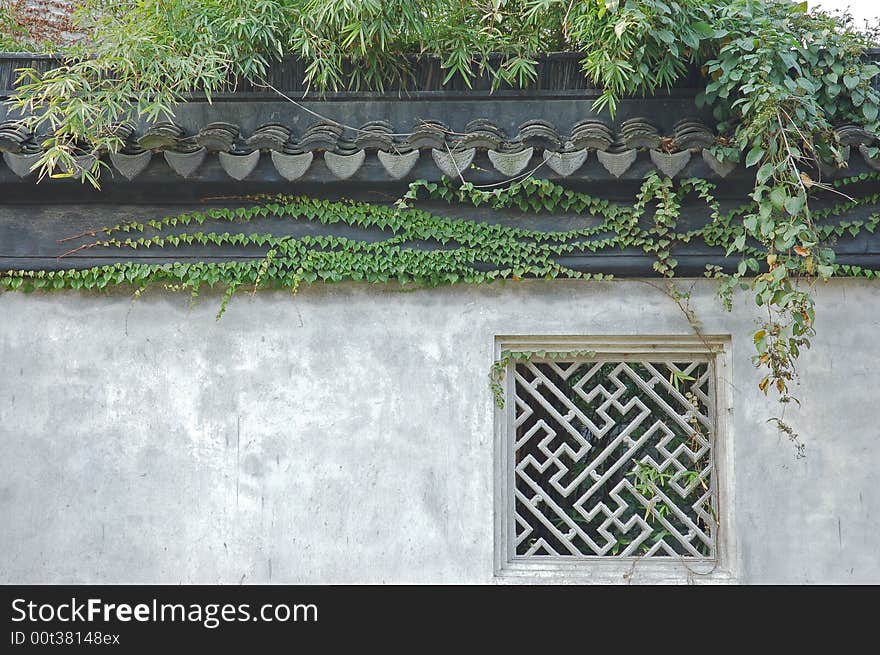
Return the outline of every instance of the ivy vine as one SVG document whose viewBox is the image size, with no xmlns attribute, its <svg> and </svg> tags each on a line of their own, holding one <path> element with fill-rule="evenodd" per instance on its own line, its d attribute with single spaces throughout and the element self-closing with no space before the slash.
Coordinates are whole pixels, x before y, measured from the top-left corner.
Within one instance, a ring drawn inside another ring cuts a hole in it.
<svg viewBox="0 0 880 655">
<path fill-rule="evenodd" d="M 489 383 L 496 406 L 502 410 L 505 405 L 505 394 L 503 384 L 508 366 L 515 362 L 527 362 L 536 359 L 560 360 L 567 359 L 594 359 L 598 352 L 591 350 L 549 351 L 545 350 L 504 350 L 496 361 L 492 364 L 489 374 Z"/>
</svg>

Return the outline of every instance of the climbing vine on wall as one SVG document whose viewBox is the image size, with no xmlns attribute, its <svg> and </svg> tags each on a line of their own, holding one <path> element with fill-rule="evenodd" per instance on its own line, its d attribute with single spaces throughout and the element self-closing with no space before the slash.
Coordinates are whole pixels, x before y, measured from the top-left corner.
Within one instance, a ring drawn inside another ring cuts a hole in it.
<svg viewBox="0 0 880 655">
<path fill-rule="evenodd" d="M 73 247 L 65 256 L 100 246 L 125 250 L 187 246 L 257 246 L 265 249 L 264 257 L 246 261 L 155 264 L 124 262 L 94 268 L 53 271 L 8 271 L 0 280 L 9 289 L 100 289 L 125 283 L 140 288 L 159 283 L 197 295 L 202 287 L 221 285 L 227 290 L 220 314 L 233 293 L 242 286 L 298 288 L 301 283 L 351 281 L 411 283 L 426 286 L 461 283 L 481 283 L 501 279 L 543 278 L 606 279 L 611 275 L 583 273 L 558 263 L 557 258 L 568 255 L 634 247 L 656 256 L 655 270 L 671 278 L 677 263 L 671 252 L 673 246 L 700 237 L 709 245 L 723 245 L 728 236 L 742 233 L 742 225 L 731 225 L 731 217 L 718 214 L 708 181 L 696 179 L 676 183 L 653 174 L 644 181 L 634 206 L 623 206 L 562 187 L 547 180 L 530 179 L 489 193 L 466 184 L 415 182 L 397 206 L 282 195 L 248 197 L 250 204 L 236 208 L 216 208 L 143 222 L 121 223 L 98 231 L 104 238 Z M 602 219 L 594 226 L 567 231 L 539 231 L 437 216 L 412 206 L 418 198 L 441 199 L 474 206 L 486 203 L 496 208 L 514 207 L 540 213 L 573 212 Z M 248 234 L 235 231 L 217 231 L 224 223 L 246 223 L 258 218 L 313 221 L 329 225 L 337 223 L 385 231 L 389 237 L 376 241 L 360 241 L 338 236 L 278 236 L 270 232 Z M 675 220 L 683 197 L 696 193 L 714 209 L 711 225 L 698 230 L 678 232 Z M 648 211 L 651 203 L 656 201 L 656 210 Z"/>
<path fill-rule="evenodd" d="M 598 352 L 590 350 L 550 351 L 544 350 L 504 350 L 490 368 L 489 377 L 489 384 L 497 408 L 505 408 L 505 393 L 503 384 L 508 366 L 514 362 L 528 362 L 534 358 L 555 360 L 576 359 L 594 359 Z"/>
</svg>

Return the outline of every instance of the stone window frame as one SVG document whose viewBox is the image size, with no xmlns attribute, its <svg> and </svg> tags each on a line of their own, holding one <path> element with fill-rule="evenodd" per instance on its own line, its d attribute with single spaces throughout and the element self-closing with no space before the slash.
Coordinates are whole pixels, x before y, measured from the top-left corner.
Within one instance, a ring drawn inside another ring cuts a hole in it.
<svg viewBox="0 0 880 655">
<path fill-rule="evenodd" d="M 495 337 L 494 358 L 497 362 L 505 351 L 533 352 L 594 351 L 601 356 L 612 358 L 644 355 L 643 362 L 655 357 L 663 358 L 692 356 L 709 359 L 714 395 L 715 430 L 713 447 L 714 475 L 719 523 L 716 530 L 715 559 L 711 561 L 687 560 L 679 558 L 597 557 L 574 558 L 570 561 L 532 561 L 514 556 L 513 541 L 514 522 L 511 491 L 513 482 L 512 451 L 514 408 L 511 402 L 514 382 L 512 371 L 515 361 L 508 364 L 503 383 L 505 400 L 504 408 L 495 407 L 494 468 L 494 574 L 497 583 L 653 583 L 664 584 L 687 583 L 731 583 L 736 581 L 737 550 L 734 529 L 734 446 L 732 425 L 731 342 L 729 335 L 693 336 L 530 336 L 500 335 Z"/>
</svg>

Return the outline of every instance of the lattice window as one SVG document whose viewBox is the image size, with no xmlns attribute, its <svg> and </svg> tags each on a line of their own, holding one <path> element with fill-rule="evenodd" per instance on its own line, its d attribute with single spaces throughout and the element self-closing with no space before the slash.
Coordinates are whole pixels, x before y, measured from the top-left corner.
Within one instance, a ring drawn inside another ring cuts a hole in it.
<svg viewBox="0 0 880 655">
<path fill-rule="evenodd" d="M 564 562 L 639 558 L 654 561 L 709 561 L 717 559 L 718 510 L 715 459 L 715 361 L 711 353 L 689 352 L 655 353 L 598 352 L 574 357 L 564 352 L 519 355 L 508 362 L 505 377 L 506 420 L 502 437 L 504 525 L 502 531 L 509 562 Z"/>
</svg>

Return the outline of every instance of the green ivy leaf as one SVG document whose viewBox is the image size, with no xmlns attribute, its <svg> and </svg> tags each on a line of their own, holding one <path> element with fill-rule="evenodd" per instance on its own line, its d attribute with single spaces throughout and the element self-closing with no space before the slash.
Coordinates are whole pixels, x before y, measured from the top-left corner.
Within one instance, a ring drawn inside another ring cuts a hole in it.
<svg viewBox="0 0 880 655">
<path fill-rule="evenodd" d="M 751 167 L 755 165 L 762 158 L 764 154 L 764 150 L 759 146 L 755 146 L 747 152 L 745 163 L 747 167 Z"/>
<path fill-rule="evenodd" d="M 800 194 L 796 196 L 788 197 L 785 201 L 784 205 L 785 209 L 790 215 L 795 216 L 802 210 L 805 204 L 805 198 Z"/>
<path fill-rule="evenodd" d="M 778 209 L 782 209 L 787 201 L 788 197 L 784 189 L 780 187 L 774 187 L 769 195 L 770 200 L 774 207 Z"/>
</svg>

